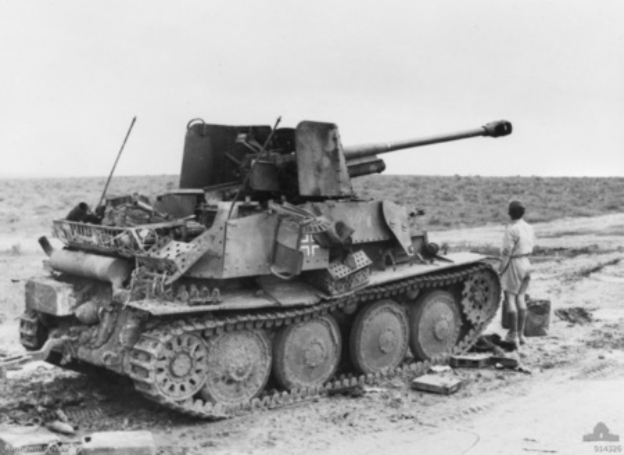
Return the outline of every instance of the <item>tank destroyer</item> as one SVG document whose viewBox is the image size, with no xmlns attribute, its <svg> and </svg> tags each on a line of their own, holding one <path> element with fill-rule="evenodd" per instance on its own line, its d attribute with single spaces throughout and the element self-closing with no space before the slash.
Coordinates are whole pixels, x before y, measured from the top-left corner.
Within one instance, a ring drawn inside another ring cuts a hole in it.
<svg viewBox="0 0 624 455">
<path fill-rule="evenodd" d="M 46 274 L 26 281 L 26 308 L 20 323 L 21 344 L 27 349 L 46 353 L 48 362 L 73 369 L 89 363 L 131 378 L 136 389 L 150 399 L 183 413 L 209 418 L 306 399 L 336 388 L 374 382 L 393 374 L 421 374 L 430 365 L 467 350 L 496 313 L 501 297 L 499 277 L 482 255 L 465 252 L 444 255 L 418 223 L 422 213 L 389 201 L 360 199 L 354 192 L 351 178 L 384 171 L 385 165 L 379 155 L 397 150 L 479 136 L 499 137 L 511 134 L 511 124 L 504 120 L 466 131 L 392 143 L 343 147 L 336 124 L 304 121 L 295 128 L 214 125 L 195 118 L 187 126 L 179 188 L 150 199 L 139 195 L 107 197 L 90 217 L 53 220 L 53 234 L 64 246 L 54 248 L 44 236 L 39 240 L 47 255 Z"/>
</svg>

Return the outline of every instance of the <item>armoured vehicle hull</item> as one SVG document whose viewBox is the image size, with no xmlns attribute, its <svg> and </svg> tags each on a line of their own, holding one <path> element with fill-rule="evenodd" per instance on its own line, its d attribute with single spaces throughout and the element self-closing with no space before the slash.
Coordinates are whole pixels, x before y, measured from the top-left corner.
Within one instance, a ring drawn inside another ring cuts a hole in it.
<svg viewBox="0 0 624 455">
<path fill-rule="evenodd" d="M 48 361 L 75 369 L 86 362 L 132 378 L 137 390 L 154 401 L 187 414 L 216 418 L 255 408 L 273 407 L 358 383 L 372 383 L 387 375 L 423 373 L 430 364 L 466 350 L 489 323 L 499 306 L 501 290 L 498 276 L 482 255 L 467 253 L 442 255 L 417 223 L 418 213 L 388 201 L 364 201 L 353 195 L 350 177 L 381 171 L 384 163 L 374 155 L 420 145 L 475 136 L 509 135 L 512 125 L 502 122 L 467 132 L 388 145 L 343 149 L 335 125 L 303 121 L 296 129 L 260 127 L 226 127 L 192 122 L 188 128 L 179 190 L 159 196 L 152 206 L 139 197 L 108 198 L 105 215 L 97 223 L 55 220 L 53 233 L 65 246 L 55 251 L 44 238 L 40 240 L 48 256 L 48 276 L 29 280 L 26 285 L 26 308 L 20 327 L 22 345 L 34 351 L 54 344 Z"/>
</svg>

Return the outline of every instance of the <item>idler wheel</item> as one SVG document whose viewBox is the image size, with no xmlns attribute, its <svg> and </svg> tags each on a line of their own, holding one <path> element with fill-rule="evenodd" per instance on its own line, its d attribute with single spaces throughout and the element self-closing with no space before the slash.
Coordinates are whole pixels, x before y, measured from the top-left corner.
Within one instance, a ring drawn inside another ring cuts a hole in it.
<svg viewBox="0 0 624 455">
<path fill-rule="evenodd" d="M 182 334 L 174 337 L 163 344 L 158 355 L 154 371 L 156 386 L 164 397 L 174 400 L 183 400 L 192 396 L 200 390 L 206 379 L 208 351 L 205 342 L 199 337 L 193 334 Z"/>
<path fill-rule="evenodd" d="M 265 386 L 270 374 L 272 360 L 271 343 L 265 330 L 241 330 L 240 331 L 224 332 L 208 340 L 208 349 L 209 353 L 207 379 L 201 390 L 202 397 L 208 401 L 225 405 L 234 405 L 245 403 L 260 394 Z"/>
<path fill-rule="evenodd" d="M 461 324 L 461 320 L 458 306 L 451 292 L 436 290 L 421 296 L 416 302 L 410 313 L 410 328 L 411 332 L 410 347 L 414 356 L 421 360 L 427 360 L 439 355 L 450 353 L 458 341 Z"/>
<path fill-rule="evenodd" d="M 409 332 L 408 320 L 406 312 L 399 304 L 391 300 L 381 300 L 365 308 L 357 315 L 351 330 L 350 339 L 350 352 L 353 363 L 358 370 L 363 373 L 375 373 L 396 368 L 401 362 L 405 356 L 408 344 Z"/>
<path fill-rule="evenodd" d="M 281 386 L 288 390 L 314 387 L 321 385 L 333 375 L 338 365 L 342 344 L 338 324 L 332 316 L 327 315 L 285 327 L 278 332 L 274 341 L 274 362 L 273 369 L 276 379 Z"/>
</svg>

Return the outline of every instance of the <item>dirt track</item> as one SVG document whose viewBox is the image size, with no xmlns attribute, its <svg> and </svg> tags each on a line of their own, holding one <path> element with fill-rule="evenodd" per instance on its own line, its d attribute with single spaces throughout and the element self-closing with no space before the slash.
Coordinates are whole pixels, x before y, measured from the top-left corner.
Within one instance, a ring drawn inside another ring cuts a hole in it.
<svg viewBox="0 0 624 455">
<path fill-rule="evenodd" d="M 535 258 L 536 271 L 530 292 L 534 297 L 552 300 L 553 309 L 583 308 L 593 314 L 593 321 L 585 324 L 565 322 L 552 314 L 549 337 L 530 339 L 530 345 L 522 350 L 519 358 L 534 374 L 528 375 L 506 370 L 485 369 L 477 370 L 458 369 L 453 373 L 466 379 L 464 388 L 454 395 L 446 397 L 411 391 L 399 378 L 368 391 L 359 398 L 336 396 L 220 422 L 198 422 L 155 407 L 121 384 L 46 367 L 14 372 L 6 383 L 0 385 L 0 423 L 31 423 L 48 410 L 63 409 L 83 432 L 114 429 L 148 429 L 154 432 L 162 453 L 356 453 L 360 454 L 393 453 L 489 454 L 496 453 L 594 453 L 597 443 L 582 442 L 583 435 L 591 432 L 598 422 L 603 422 L 624 440 L 624 418 L 621 395 L 624 384 L 624 261 L 620 261 L 624 248 L 624 214 L 593 218 L 564 220 L 536 225 L 539 249 Z M 431 239 L 440 243 L 449 242 L 451 248 L 488 250 L 499 243 L 503 228 L 488 227 L 430 234 Z M 13 299 L 19 299 L 22 283 L 10 283 L 6 277 L 20 279 L 39 266 L 40 256 L 29 255 L 1 257 L 3 284 Z M 0 340 L 3 346 L 15 346 L 17 331 L 14 309 L 0 316 Z M 498 316 L 488 330 L 502 333 Z"/>
</svg>

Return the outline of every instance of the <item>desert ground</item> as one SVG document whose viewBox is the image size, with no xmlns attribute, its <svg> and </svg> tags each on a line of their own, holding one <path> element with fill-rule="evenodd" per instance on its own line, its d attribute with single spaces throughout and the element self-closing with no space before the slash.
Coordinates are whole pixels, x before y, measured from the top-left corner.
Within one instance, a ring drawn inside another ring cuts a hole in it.
<svg viewBox="0 0 624 455">
<path fill-rule="evenodd" d="M 527 220 L 535 226 L 538 245 L 533 260 L 535 267 L 530 293 L 533 298 L 551 300 L 552 310 L 548 336 L 531 338 L 517 355 L 527 372 L 489 367 L 478 369 L 458 368 L 446 373 L 465 380 L 461 389 L 455 394 L 444 396 L 410 390 L 408 378 L 396 378 L 365 389 L 363 394 L 330 396 L 221 421 L 199 421 L 167 411 L 143 399 L 125 381 L 102 375 L 83 375 L 36 362 L 13 372 L 0 385 L 0 426 L 38 425 L 51 413 L 61 409 L 82 435 L 96 431 L 145 429 L 153 432 L 161 454 L 240 453 L 254 454 L 377 453 L 432 454 L 517 454 L 540 453 L 577 454 L 622 451 L 624 436 L 624 260 L 624 179 L 552 179 L 530 178 L 497 179 L 456 177 L 368 180 L 358 184 L 367 197 L 385 196 L 398 202 L 401 192 L 410 204 L 430 209 L 424 221 L 431 239 L 453 250 L 495 254 L 502 236 L 506 201 L 516 196 L 528 201 Z M 80 199 L 95 204 L 104 179 L 72 179 L 49 181 L 0 181 L 0 352 L 19 351 L 17 318 L 22 310 L 24 279 L 41 273 L 42 254 L 35 240 L 39 235 L 48 234 L 50 219 L 64 215 Z M 117 179 L 115 190 L 153 194 L 175 186 L 174 175 L 154 179 Z M 616 442 L 583 442 L 583 436 L 592 432 L 600 421 L 621 439 Z M 504 334 L 498 314 L 486 331 Z M 591 192 L 593 198 L 579 196 Z"/>
</svg>

